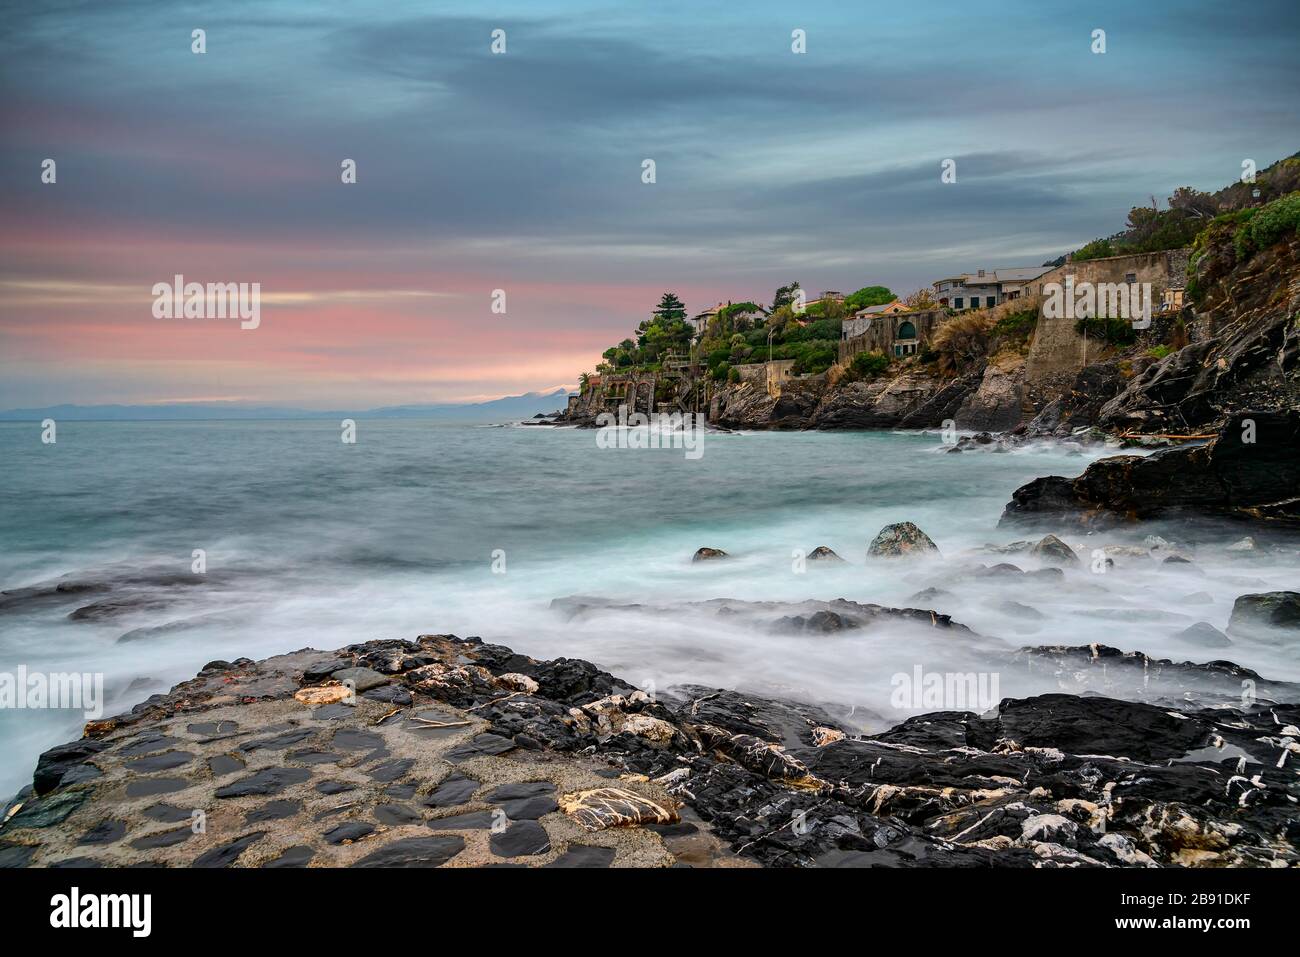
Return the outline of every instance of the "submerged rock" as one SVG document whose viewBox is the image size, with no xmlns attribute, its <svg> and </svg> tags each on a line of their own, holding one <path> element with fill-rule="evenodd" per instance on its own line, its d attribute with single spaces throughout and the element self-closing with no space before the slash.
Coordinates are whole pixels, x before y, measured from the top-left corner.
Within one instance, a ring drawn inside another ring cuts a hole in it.
<svg viewBox="0 0 1300 957">
<path fill-rule="evenodd" d="M 1300 593 L 1287 591 L 1242 595 L 1236 599 L 1228 625 L 1228 633 L 1264 638 L 1274 638 L 1288 635 L 1295 640 L 1300 640 Z"/>
<path fill-rule="evenodd" d="M 728 553 L 720 549 L 705 547 L 701 547 L 693 555 L 692 561 L 695 562 L 720 559 L 728 557 Z"/>
<path fill-rule="evenodd" d="M 1227 647 L 1232 645 L 1231 641 L 1225 634 L 1208 622 L 1200 621 L 1177 633 L 1174 637 L 1189 644 L 1204 647 Z"/>
<path fill-rule="evenodd" d="M 841 563 L 845 561 L 835 552 L 827 546 L 818 546 L 809 553 L 807 557 L 809 561 L 827 561 Z"/>
<path fill-rule="evenodd" d="M 902 522 L 886 526 L 875 536 L 868 549 L 868 557 L 891 557 L 908 556 L 939 552 L 938 548 L 928 535 L 912 522 Z"/>
<path fill-rule="evenodd" d="M 1072 567 L 1079 565 L 1079 560 L 1075 552 L 1063 541 L 1055 535 L 1049 534 L 1034 544 L 1029 550 L 1029 555 L 1039 561 L 1050 565 Z"/>
</svg>

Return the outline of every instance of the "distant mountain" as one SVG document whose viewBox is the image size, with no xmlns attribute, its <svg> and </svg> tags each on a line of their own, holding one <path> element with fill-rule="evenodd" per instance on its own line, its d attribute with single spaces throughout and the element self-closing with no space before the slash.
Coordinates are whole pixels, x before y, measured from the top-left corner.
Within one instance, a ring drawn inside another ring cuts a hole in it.
<svg viewBox="0 0 1300 957">
<path fill-rule="evenodd" d="M 47 418 L 70 421 L 81 421 L 279 419 L 397 418 L 465 422 L 492 422 L 530 418 L 537 414 L 557 411 L 566 405 L 568 392 L 561 388 L 549 393 L 534 392 L 477 403 L 452 403 L 405 405 L 363 410 L 324 411 L 217 403 L 146 405 L 65 405 L 0 411 L 0 421 L 37 421 Z"/>
</svg>

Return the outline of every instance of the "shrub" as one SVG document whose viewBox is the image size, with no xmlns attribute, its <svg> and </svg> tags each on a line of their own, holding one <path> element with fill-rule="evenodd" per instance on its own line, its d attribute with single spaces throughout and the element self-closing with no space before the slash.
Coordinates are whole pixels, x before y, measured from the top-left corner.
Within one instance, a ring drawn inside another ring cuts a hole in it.
<svg viewBox="0 0 1300 957">
<path fill-rule="evenodd" d="M 879 375 L 887 369 L 891 362 L 890 358 L 880 351 L 867 351 L 856 354 L 849 364 L 849 372 L 856 379 L 872 379 Z"/>
<path fill-rule="evenodd" d="M 1147 350 L 1146 354 L 1150 357 L 1157 360 L 1163 359 L 1169 355 L 1174 351 L 1172 347 L 1168 345 L 1161 344 Z"/>
<path fill-rule="evenodd" d="M 975 360 L 987 356 L 991 331 L 995 323 L 994 317 L 984 310 L 971 310 L 956 315 L 939 325 L 932 338 L 931 344 L 938 357 L 940 371 L 946 374 L 956 373 Z"/>
<path fill-rule="evenodd" d="M 1130 320 L 1113 317 L 1106 318 L 1089 318 L 1079 319 L 1075 325 L 1076 331 L 1090 338 L 1101 340 L 1112 346 L 1128 346 L 1136 343 L 1137 335 Z"/>
</svg>

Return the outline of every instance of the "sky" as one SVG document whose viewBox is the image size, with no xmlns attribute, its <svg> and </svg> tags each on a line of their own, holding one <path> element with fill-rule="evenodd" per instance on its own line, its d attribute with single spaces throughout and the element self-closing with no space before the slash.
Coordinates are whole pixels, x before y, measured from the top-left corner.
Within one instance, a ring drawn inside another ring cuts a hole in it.
<svg viewBox="0 0 1300 957">
<path fill-rule="evenodd" d="M 629 335 L 665 290 L 677 291 L 693 313 L 721 300 L 769 302 L 776 287 L 796 279 L 811 292 L 883 284 L 903 294 L 956 271 L 1038 264 L 1121 227 L 1129 208 L 1184 185 L 1213 190 L 1234 181 L 1247 157 L 1262 167 L 1300 148 L 1300 3 L 1268 0 L 1246 7 L 1215 2 L 725 2 L 718 0 L 623 2 L 326 3 L 154 0 L 4 3 L 0 67 L 0 406 L 218 401 L 328 408 L 472 400 L 573 385 L 609 345 Z M 185 281 L 261 283 L 260 323 L 154 316 L 154 284 Z M 943 160 L 956 160 L 956 182 L 941 182 Z M 356 183 L 342 183 L 343 160 L 356 161 Z M 792 30 L 805 31 L 806 53 L 792 52 Z M 206 53 L 193 53 L 193 30 L 205 30 Z M 505 30 L 505 53 L 491 51 L 493 30 Z M 1095 29 L 1105 30 L 1106 53 L 1092 53 Z M 55 182 L 42 182 L 44 160 L 55 160 Z M 645 159 L 655 161 L 655 182 L 642 182 Z M 505 313 L 492 311 L 494 290 L 504 290 Z"/>
</svg>

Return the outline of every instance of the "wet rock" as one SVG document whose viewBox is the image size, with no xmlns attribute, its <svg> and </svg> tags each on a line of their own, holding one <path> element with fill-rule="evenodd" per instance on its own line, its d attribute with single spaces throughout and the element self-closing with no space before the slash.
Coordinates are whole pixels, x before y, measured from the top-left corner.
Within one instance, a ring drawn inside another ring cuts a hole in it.
<svg viewBox="0 0 1300 957">
<path fill-rule="evenodd" d="M 328 843 L 336 845 L 353 843 L 375 832 L 374 825 L 359 821 L 347 821 L 339 824 L 323 832 L 322 836 Z"/>
<path fill-rule="evenodd" d="M 159 803 L 143 810 L 142 814 L 152 820 L 164 823 L 177 823 L 191 819 L 192 810 L 163 803 Z"/>
<path fill-rule="evenodd" d="M 226 798 L 250 796 L 269 796 L 278 794 L 289 787 L 307 781 L 311 776 L 311 772 L 305 769 L 289 767 L 273 767 L 260 770 L 252 775 L 216 790 L 215 797 Z"/>
<path fill-rule="evenodd" d="M 282 799 L 268 802 L 249 811 L 245 817 L 245 824 L 260 823 L 283 819 L 299 814 L 302 810 L 303 806 L 302 802 L 297 800 Z"/>
<path fill-rule="evenodd" d="M 52 748 L 40 755 L 33 778 L 33 787 L 38 795 L 46 794 L 59 786 L 65 774 L 84 763 L 90 758 L 106 749 L 108 745 L 101 741 L 83 739 L 78 741 Z"/>
<path fill-rule="evenodd" d="M 393 759 L 384 762 L 367 772 L 371 778 L 382 783 L 388 783 L 396 781 L 406 775 L 414 765 L 414 759 Z"/>
<path fill-rule="evenodd" d="M 357 692 L 363 692 L 389 683 L 391 679 L 387 676 L 367 668 L 345 668 L 332 673 L 331 678 L 341 683 L 350 682 Z"/>
<path fill-rule="evenodd" d="M 331 796 L 357 789 L 355 785 L 348 782 L 333 780 L 325 780 L 319 781 L 315 784 L 315 790 L 322 795 Z"/>
<path fill-rule="evenodd" d="M 432 819 L 426 822 L 427 827 L 433 830 L 486 830 L 493 826 L 496 816 L 493 811 L 482 810 L 468 812 Z"/>
<path fill-rule="evenodd" d="M 1273 592 L 1243 595 L 1236 599 L 1228 625 L 1228 633 L 1265 639 L 1286 639 L 1300 640 L 1300 593 L 1288 591 Z"/>
<path fill-rule="evenodd" d="M 929 606 L 948 598 L 952 597 L 952 592 L 939 588 L 930 586 L 909 596 L 907 600 L 917 602 Z"/>
<path fill-rule="evenodd" d="M 393 841 L 358 861 L 351 866 L 364 868 L 377 867 L 438 867 L 455 857 L 464 847 L 464 839 L 455 836 L 407 838 Z"/>
<path fill-rule="evenodd" d="M 373 812 L 376 819 L 380 823 L 387 826 L 396 827 L 420 822 L 422 818 L 418 812 L 404 805 L 403 804 L 376 804 Z"/>
<path fill-rule="evenodd" d="M 84 790 L 62 792 L 45 796 L 37 800 L 26 803 L 8 820 L 7 825 L 12 828 L 41 828 L 50 827 L 61 823 L 65 820 L 85 802 L 89 795 Z"/>
<path fill-rule="evenodd" d="M 938 549 L 934 542 L 917 526 L 909 521 L 887 525 L 875 536 L 868 549 L 868 557 L 894 557 L 938 553 Z"/>
<path fill-rule="evenodd" d="M 1300 523 L 1300 410 L 1273 412 L 1246 412 L 1232 415 L 1209 444 L 1164 449 L 1147 456 L 1120 455 L 1095 461 L 1076 480 L 1051 475 L 1018 488 L 1003 513 L 1000 526 L 1072 519 L 1082 525 L 1102 527 L 1185 512 L 1293 524 Z M 1249 433 L 1253 441 L 1242 440 Z"/>
<path fill-rule="evenodd" d="M 448 760 L 455 764 L 461 763 L 483 755 L 500 755 L 514 749 L 515 745 L 513 741 L 491 733 L 483 733 L 476 736 L 464 744 L 460 745 L 448 752 L 446 756 Z"/>
<path fill-rule="evenodd" d="M 827 546 L 818 546 L 811 551 L 807 557 L 807 561 L 825 561 L 837 563 L 843 563 L 844 561 L 839 555 Z"/>
<path fill-rule="evenodd" d="M 193 753 L 182 751 L 167 751 L 160 754 L 144 756 L 133 760 L 126 763 L 127 769 L 137 773 L 148 773 L 173 769 L 185 766 L 193 761 L 194 757 Z"/>
<path fill-rule="evenodd" d="M 544 827 L 535 821 L 525 820 L 509 825 L 504 831 L 490 834 L 489 847 L 494 855 L 508 858 L 537 855 L 547 853 L 551 848 L 550 839 Z"/>
<path fill-rule="evenodd" d="M 191 782 L 182 778 L 166 777 L 159 777 L 155 778 L 139 778 L 128 782 L 126 792 L 128 797 L 132 798 L 158 795 L 178 792 L 191 786 Z"/>
<path fill-rule="evenodd" d="M 177 845 L 185 842 L 194 834 L 190 826 L 177 828 L 153 833 L 129 842 L 131 847 L 138 850 L 158 849 Z"/>
<path fill-rule="evenodd" d="M 264 837 L 266 832 L 259 831 L 247 834 L 204 853 L 194 860 L 191 866 L 198 868 L 221 868 L 230 866 L 236 862 L 246 849 Z"/>
<path fill-rule="evenodd" d="M 217 755 L 207 759 L 207 764 L 213 775 L 218 777 L 245 769 L 245 763 L 236 756 L 226 754 Z"/>
<path fill-rule="evenodd" d="M 609 868 L 615 857 L 615 849 L 585 845 L 570 845 L 564 853 L 545 866 L 549 868 Z"/>
<path fill-rule="evenodd" d="M 694 554 L 692 560 L 694 562 L 722 559 L 728 557 L 728 553 L 720 549 L 705 547 L 700 547 Z"/>
<path fill-rule="evenodd" d="M 314 849 L 304 845 L 296 845 L 288 848 L 277 857 L 266 862 L 262 866 L 268 868 L 295 868 L 306 867 L 315 855 Z"/>
<path fill-rule="evenodd" d="M 127 827 L 125 822 L 113 819 L 107 819 L 100 822 L 85 832 L 79 840 L 77 844 L 103 845 L 117 842 L 126 835 Z"/>
<path fill-rule="evenodd" d="M 615 787 L 603 787 L 562 795 L 559 805 L 566 814 L 587 830 L 594 831 L 610 827 L 637 825 L 648 823 L 668 824 L 676 822 L 680 819 L 676 809 L 665 806 L 628 789 Z"/>
<path fill-rule="evenodd" d="M 511 820 L 536 819 L 559 808 L 553 796 L 556 790 L 555 786 L 548 782 L 528 782 L 504 785 L 487 794 L 485 801 L 500 805 Z"/>
<path fill-rule="evenodd" d="M 1029 551 L 1030 556 L 1045 564 L 1068 567 L 1074 567 L 1079 565 L 1079 560 L 1073 549 L 1055 535 L 1049 534 L 1034 544 Z"/>
<path fill-rule="evenodd" d="M 1201 647 L 1229 647 L 1232 643 L 1225 634 L 1208 622 L 1200 621 L 1174 635 L 1175 638 L 1184 642 Z"/>
<path fill-rule="evenodd" d="M 1037 621 L 1045 619 L 1045 615 L 1033 607 L 1015 601 L 1005 600 L 997 603 L 996 607 L 1002 613 L 1022 620 Z"/>
<path fill-rule="evenodd" d="M 0 843 L 0 868 L 17 868 L 26 867 L 37 850 L 37 846 L 11 843 Z"/>
<path fill-rule="evenodd" d="M 453 773 L 440 784 L 425 800 L 425 805 L 431 807 L 450 807 L 465 803 L 470 800 L 480 784 L 476 779 Z"/>
</svg>

